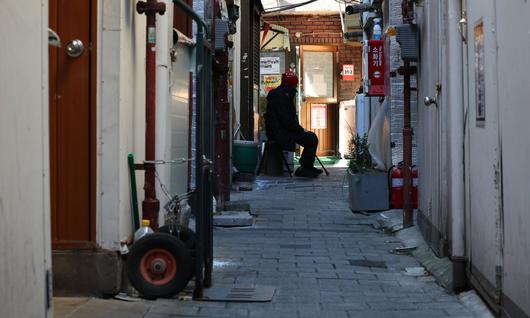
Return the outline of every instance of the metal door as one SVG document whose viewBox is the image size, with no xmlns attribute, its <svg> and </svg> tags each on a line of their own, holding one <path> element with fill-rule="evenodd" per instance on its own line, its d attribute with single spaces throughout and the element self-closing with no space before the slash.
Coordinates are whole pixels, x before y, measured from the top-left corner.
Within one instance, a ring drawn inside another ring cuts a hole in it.
<svg viewBox="0 0 530 318">
<path fill-rule="evenodd" d="M 50 101 L 50 148 L 52 227 L 52 240 L 56 248 L 65 248 L 90 246 L 94 239 L 94 206 L 95 134 L 95 84 L 95 45 L 93 22 L 95 15 L 95 0 L 49 0 L 49 27 L 56 31 L 61 39 L 61 48 L 50 48 Z"/>
<path fill-rule="evenodd" d="M 465 160 L 467 189 L 467 231 L 469 266 L 472 282 L 475 286 L 487 293 L 494 302 L 498 302 L 501 286 L 502 255 L 501 250 L 502 225 L 500 191 L 501 187 L 499 146 L 497 58 L 497 47 L 494 0 L 467 0 L 467 75 L 469 83 L 466 110 L 466 156 Z"/>
</svg>

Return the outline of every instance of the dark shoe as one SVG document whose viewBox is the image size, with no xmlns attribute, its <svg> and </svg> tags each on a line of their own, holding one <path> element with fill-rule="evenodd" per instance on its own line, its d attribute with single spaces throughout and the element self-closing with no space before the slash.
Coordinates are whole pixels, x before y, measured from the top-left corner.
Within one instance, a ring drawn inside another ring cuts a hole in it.
<svg viewBox="0 0 530 318">
<path fill-rule="evenodd" d="M 324 171 L 321 169 L 317 169 L 319 168 L 312 167 L 311 169 L 316 173 L 319 175 L 323 173 Z"/>
<path fill-rule="evenodd" d="M 314 178 L 318 177 L 319 173 L 315 172 L 312 168 L 303 167 L 299 167 L 295 172 L 295 176 L 300 177 L 310 178 Z"/>
</svg>

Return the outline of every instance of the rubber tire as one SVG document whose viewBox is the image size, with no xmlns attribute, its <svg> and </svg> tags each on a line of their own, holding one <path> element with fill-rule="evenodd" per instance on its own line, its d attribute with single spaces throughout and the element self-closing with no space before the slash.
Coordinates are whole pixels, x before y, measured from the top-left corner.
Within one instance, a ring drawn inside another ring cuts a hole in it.
<svg viewBox="0 0 530 318">
<path fill-rule="evenodd" d="M 169 225 L 165 225 L 161 227 L 157 230 L 160 232 L 171 234 L 176 237 L 181 241 L 183 242 L 185 246 L 189 248 L 193 256 L 195 254 L 195 250 L 197 245 L 197 238 L 196 233 L 187 227 L 177 225 L 178 231 L 174 231 L 173 233 L 170 233 L 170 230 Z"/>
<path fill-rule="evenodd" d="M 195 232 L 188 228 L 180 225 L 176 225 L 179 230 L 172 233 L 170 233 L 169 225 L 164 225 L 157 230 L 160 232 L 171 234 L 176 237 L 183 242 L 185 246 L 189 249 L 192 257 L 193 268 L 195 268 L 196 254 L 196 249 L 198 242 L 198 240 Z M 190 281 L 195 275 L 195 271 L 193 270 L 189 277 Z"/>
<path fill-rule="evenodd" d="M 127 276 L 132 286 L 146 298 L 151 299 L 174 296 L 185 288 L 189 281 L 193 270 L 193 261 L 189 250 L 182 242 L 172 235 L 165 233 L 154 233 L 145 236 L 133 244 L 128 255 L 126 265 L 126 270 Z M 155 285 L 150 283 L 143 278 L 140 271 L 140 264 L 143 256 L 152 249 L 164 249 L 173 255 L 177 264 L 177 272 L 174 278 L 166 284 L 162 285 Z"/>
</svg>

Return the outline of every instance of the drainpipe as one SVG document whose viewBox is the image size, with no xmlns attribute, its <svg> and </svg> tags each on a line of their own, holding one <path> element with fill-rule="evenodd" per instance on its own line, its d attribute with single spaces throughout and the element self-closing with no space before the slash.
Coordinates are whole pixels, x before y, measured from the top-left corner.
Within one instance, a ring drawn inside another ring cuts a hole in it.
<svg viewBox="0 0 530 318">
<path fill-rule="evenodd" d="M 172 47 L 172 24 L 172 14 L 169 14 L 158 17 L 157 22 L 157 44 L 156 48 L 157 52 L 156 61 L 156 103 L 157 107 L 156 118 L 156 128 L 157 132 L 156 137 L 156 158 L 162 159 L 169 158 L 171 154 L 168 151 L 168 117 L 170 113 L 171 106 L 170 93 L 170 80 L 171 60 L 169 52 Z M 169 165 L 158 165 L 156 169 L 159 174 L 160 181 L 164 184 L 169 184 L 170 180 L 170 169 Z M 158 1 L 166 3 L 166 11 L 172 13 L 173 11 L 173 3 L 169 0 Z M 161 193 L 161 184 L 157 184 L 157 193 Z M 159 215 L 159 221 L 163 221 L 162 215 Z"/>
<path fill-rule="evenodd" d="M 463 61 L 462 38 L 458 28 L 459 22 L 462 16 L 462 11 L 461 0 L 449 0 L 447 4 L 448 6 L 447 27 L 448 45 L 447 64 L 449 76 L 448 87 L 448 109 L 449 127 L 448 131 L 449 153 L 448 163 L 449 179 L 451 221 L 451 256 L 454 265 L 453 276 L 454 287 L 459 289 L 465 286 L 465 219 L 464 196 L 465 191 L 464 186 L 464 126 L 463 87 Z"/>
<path fill-rule="evenodd" d="M 231 137 L 230 132 L 230 104 L 228 100 L 228 74 L 229 70 L 228 59 L 228 44 L 226 36 L 223 40 L 224 44 L 222 48 L 216 46 L 215 51 L 213 82 L 214 84 L 214 105 L 215 113 L 212 119 L 215 124 L 215 134 L 211 140 L 215 142 L 214 149 L 214 194 L 217 199 L 217 210 L 223 210 L 227 201 L 230 201 L 231 179 L 230 152 Z M 216 18 L 220 11 L 218 2 L 214 2 L 213 15 L 214 19 L 212 22 L 214 29 L 216 24 Z"/>
<path fill-rule="evenodd" d="M 143 218 L 150 220 L 151 227 L 155 230 L 158 229 L 158 215 L 160 203 L 156 196 L 155 177 L 155 165 L 149 162 L 155 161 L 156 125 L 156 13 L 164 15 L 166 8 L 165 3 L 161 3 L 156 0 L 148 0 L 145 2 L 138 2 L 136 8 L 137 12 L 146 15 L 146 136 L 145 140 L 146 144 L 145 165 L 145 181 L 144 185 L 145 197 L 142 203 Z"/>
<path fill-rule="evenodd" d="M 411 75 L 416 74 L 416 68 L 410 65 L 410 61 L 404 59 L 404 65 L 398 69 L 399 74 L 404 76 L 404 85 L 403 94 L 404 106 L 403 111 L 404 117 L 403 140 L 403 180 L 404 184 L 403 191 L 403 227 L 405 228 L 413 226 L 413 213 L 411 197 L 412 185 L 411 179 L 412 159 L 412 140 L 413 130 L 411 126 Z M 403 0 L 402 5 L 403 24 L 412 24 L 414 17 L 414 5 L 412 0 Z"/>
</svg>

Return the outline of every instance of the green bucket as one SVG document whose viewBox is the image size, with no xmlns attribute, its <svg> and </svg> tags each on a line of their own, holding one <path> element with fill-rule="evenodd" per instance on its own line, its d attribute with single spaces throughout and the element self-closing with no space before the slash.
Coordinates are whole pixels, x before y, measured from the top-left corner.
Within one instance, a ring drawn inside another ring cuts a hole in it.
<svg viewBox="0 0 530 318">
<path fill-rule="evenodd" d="M 258 143 L 254 141 L 248 141 L 234 140 L 233 145 L 233 163 L 236 168 L 239 172 L 248 173 L 254 173 L 258 162 Z"/>
</svg>

